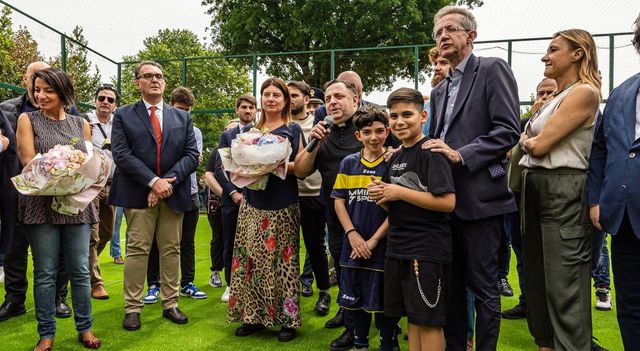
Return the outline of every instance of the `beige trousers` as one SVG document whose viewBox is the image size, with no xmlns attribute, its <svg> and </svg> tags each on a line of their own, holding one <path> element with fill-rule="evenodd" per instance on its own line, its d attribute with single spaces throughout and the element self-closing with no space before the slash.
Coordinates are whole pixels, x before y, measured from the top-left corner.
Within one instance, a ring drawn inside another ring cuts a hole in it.
<svg viewBox="0 0 640 351">
<path fill-rule="evenodd" d="M 160 200 L 155 206 L 144 209 L 125 209 L 128 233 L 127 254 L 124 267 L 124 285 L 125 313 L 141 312 L 143 306 L 144 286 L 147 270 L 149 253 L 155 236 L 158 246 L 160 261 L 160 296 L 164 310 L 178 306 L 179 288 L 180 248 L 183 214 L 174 212 L 170 209 L 164 200 Z"/>
<path fill-rule="evenodd" d="M 91 286 L 103 285 L 103 280 L 101 276 L 99 264 L 99 256 L 107 244 L 111 239 L 113 234 L 115 223 L 115 207 L 108 204 L 108 197 L 110 186 L 106 185 L 94 200 L 94 204 L 99 212 L 99 223 L 91 225 L 91 233 L 89 251 L 89 261 L 91 280 Z"/>
</svg>

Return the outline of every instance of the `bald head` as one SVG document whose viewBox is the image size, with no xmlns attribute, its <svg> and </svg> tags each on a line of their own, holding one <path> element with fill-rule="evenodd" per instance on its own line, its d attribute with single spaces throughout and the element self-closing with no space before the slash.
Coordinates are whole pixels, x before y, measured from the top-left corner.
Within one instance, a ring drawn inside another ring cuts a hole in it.
<svg viewBox="0 0 640 351">
<path fill-rule="evenodd" d="M 42 61 L 37 61 L 28 65 L 25 73 L 23 77 L 23 84 L 27 90 L 29 99 L 32 104 L 36 106 L 33 95 L 33 89 L 32 78 L 35 72 L 45 69 L 50 67 L 50 65 Z"/>
<path fill-rule="evenodd" d="M 360 76 L 354 71 L 344 71 L 339 74 L 336 79 L 341 80 L 343 80 L 351 82 L 356 86 L 358 94 L 359 99 L 360 98 L 362 97 L 363 89 L 363 85 Z"/>
</svg>

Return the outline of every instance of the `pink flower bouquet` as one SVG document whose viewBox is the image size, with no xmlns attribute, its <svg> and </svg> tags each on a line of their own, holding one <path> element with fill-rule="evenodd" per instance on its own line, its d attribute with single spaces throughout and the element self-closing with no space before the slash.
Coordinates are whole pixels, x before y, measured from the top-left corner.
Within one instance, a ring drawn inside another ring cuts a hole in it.
<svg viewBox="0 0 640 351">
<path fill-rule="evenodd" d="M 272 173 L 284 180 L 286 176 L 289 156 L 291 155 L 292 149 L 289 140 L 283 137 L 269 133 L 265 130 L 252 129 L 248 132 L 238 134 L 231 144 L 231 147 L 218 149 L 224 170 L 230 172 L 230 181 L 238 187 L 246 187 L 253 190 L 265 190 L 268 180 L 268 175 Z"/>
<path fill-rule="evenodd" d="M 57 145 L 44 155 L 38 154 L 25 166 L 21 174 L 11 178 L 15 187 L 21 194 L 37 196 L 54 196 L 51 207 L 57 212 L 67 215 L 76 215 L 80 211 L 85 209 L 98 194 L 108 180 L 111 164 L 102 150 L 94 149 L 91 142 L 84 141 L 89 152 L 86 154 L 70 145 Z"/>
</svg>

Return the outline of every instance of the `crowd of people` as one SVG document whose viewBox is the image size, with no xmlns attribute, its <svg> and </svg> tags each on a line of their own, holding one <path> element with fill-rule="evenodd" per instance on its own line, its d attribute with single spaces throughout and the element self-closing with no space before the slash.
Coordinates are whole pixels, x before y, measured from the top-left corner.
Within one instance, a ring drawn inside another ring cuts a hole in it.
<svg viewBox="0 0 640 351">
<path fill-rule="evenodd" d="M 616 288 L 617 318 L 625 350 L 640 350 L 640 255 L 640 167 L 635 154 L 640 151 L 640 75 L 632 76 L 612 92 L 603 111 L 596 45 L 590 33 L 574 28 L 555 33 L 542 60 L 541 80 L 528 118 L 521 119 L 517 83 L 509 65 L 503 59 L 477 56 L 472 52 L 478 24 L 470 10 L 448 5 L 434 15 L 434 47 L 428 55 L 434 67 L 430 97 L 408 87 L 391 92 L 384 108 L 363 100 L 363 84 L 357 72 L 345 71 L 319 89 L 302 82 L 270 77 L 263 82 L 257 98 L 247 93 L 236 98 L 235 113 L 208 158 L 202 179 L 208 188 L 205 206 L 212 234 L 210 245 L 210 287 L 226 287 L 221 299 L 228 304 L 227 322 L 240 324 L 234 334 L 242 338 L 276 326 L 281 343 L 294 340 L 301 325 L 301 296 L 311 296 L 314 278 L 319 295 L 314 310 L 320 316 L 328 315 L 332 306 L 330 268 L 333 264 L 338 286 L 336 314 L 326 321 L 325 328 L 344 328 L 328 346 L 332 350 L 368 350 L 371 324 L 374 319 L 381 351 L 399 350 L 400 318 L 407 317 L 409 350 L 497 350 L 501 318 L 526 318 L 533 344 L 540 350 L 605 350 L 593 341 L 591 306 L 591 278 L 596 289 L 596 309 L 612 310 L 605 232 L 611 235 L 611 260 Z M 144 60 L 135 67 L 135 83 L 142 97 L 136 103 L 118 107 L 119 93 L 110 83 L 96 87 L 94 112 L 82 117 L 75 108 L 73 83 L 65 72 L 38 61 L 29 65 L 23 79 L 26 91 L 22 96 L 0 103 L 1 250 L 4 255 L 5 302 L 0 306 L 0 322 L 25 313 L 28 248 L 32 252 L 35 313 L 39 338 L 34 351 L 53 350 L 57 318 L 74 317 L 79 343 L 94 350 L 103 345 L 92 329 L 92 300 L 109 299 L 97 259 L 109 241 L 118 245 L 123 212 L 127 222 L 125 259 L 112 243 L 114 262 L 124 264 L 124 330 L 140 330 L 144 305 L 162 301 L 162 316 L 175 324 L 187 324 L 190 318 L 178 307 L 179 295 L 204 300 L 208 295 L 195 284 L 195 235 L 201 206 L 195 169 L 204 160 L 202 135 L 190 116 L 195 94 L 182 86 L 173 91 L 168 105 L 163 99 L 167 82 L 161 64 Z M 77 150 L 106 154 L 110 171 L 106 183 L 88 206 L 72 216 L 55 211 L 54 196 L 29 196 L 18 192 L 10 181 L 39 154 L 69 143 Z M 234 147 L 238 135 L 257 130 L 269 133 L 289 146 L 283 174 L 268 173 L 262 187 L 238 186 L 241 176 L 225 168 L 220 150 Z M 501 312 L 500 295 L 514 295 L 507 279 L 511 246 L 515 251 L 521 296 L 517 306 Z M 307 250 L 307 272 L 300 274 L 300 232 Z M 635 23 L 633 44 L 640 55 L 640 15 Z M 70 282 L 72 309 L 65 301 Z"/>
</svg>

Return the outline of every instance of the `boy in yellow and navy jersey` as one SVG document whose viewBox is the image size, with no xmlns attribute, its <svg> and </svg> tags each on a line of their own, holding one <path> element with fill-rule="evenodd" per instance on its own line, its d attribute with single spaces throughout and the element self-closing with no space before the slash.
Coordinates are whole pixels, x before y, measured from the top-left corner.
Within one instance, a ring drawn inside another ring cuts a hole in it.
<svg viewBox="0 0 640 351">
<path fill-rule="evenodd" d="M 367 187 L 373 176 L 380 180 L 386 169 L 384 142 L 389 133 L 388 118 L 385 112 L 379 108 L 367 105 L 356 111 L 353 120 L 357 130 L 355 134 L 365 147 L 361 151 L 345 157 L 341 163 L 331 195 L 335 200 L 335 210 L 345 232 L 346 240 L 344 240 L 340 260 L 342 270 L 340 286 L 342 291 L 337 301 L 342 308 L 354 310 L 355 328 L 355 350 L 368 350 L 368 336 L 373 313 L 376 317 L 376 325 L 380 333 L 381 350 L 392 350 L 397 341 L 396 332 L 397 318 L 391 319 L 383 315 L 383 289 L 386 242 L 385 236 L 389 226 L 386 212 L 369 198 Z"/>
</svg>

